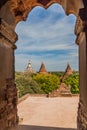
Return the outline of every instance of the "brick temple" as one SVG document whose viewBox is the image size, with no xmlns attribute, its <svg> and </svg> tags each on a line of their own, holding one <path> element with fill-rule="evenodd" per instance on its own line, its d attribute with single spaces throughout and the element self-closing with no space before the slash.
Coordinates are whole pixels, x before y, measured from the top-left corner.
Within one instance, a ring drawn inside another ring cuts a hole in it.
<svg viewBox="0 0 87 130">
<path fill-rule="evenodd" d="M 71 68 L 70 64 L 68 63 L 66 68 L 65 71 L 64 75 L 63 76 L 62 81 L 64 81 L 64 79 L 68 76 L 73 74 L 73 70 Z"/>
<path fill-rule="evenodd" d="M 39 72 L 41 74 L 47 74 L 48 73 L 45 66 L 44 62 L 42 62 L 41 65 Z"/>
</svg>

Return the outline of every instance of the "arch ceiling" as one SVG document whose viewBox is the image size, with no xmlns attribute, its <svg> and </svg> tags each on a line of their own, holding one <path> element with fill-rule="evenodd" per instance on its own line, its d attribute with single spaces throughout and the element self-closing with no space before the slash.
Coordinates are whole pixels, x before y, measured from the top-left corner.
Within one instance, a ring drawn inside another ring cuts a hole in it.
<svg viewBox="0 0 87 130">
<path fill-rule="evenodd" d="M 0 0 L 0 6 L 1 8 L 4 3 L 5 5 L 5 2 L 9 2 L 11 12 L 12 12 L 15 18 L 15 23 L 18 23 L 19 21 L 26 20 L 28 13 L 36 6 L 40 6 L 44 8 L 47 8 L 54 3 L 57 3 L 61 5 L 65 11 L 65 12 L 67 15 L 71 14 L 71 13 L 76 15 L 77 17 L 79 9 L 83 7 L 83 3 L 82 0 L 77 0 L 79 1 L 75 0 Z"/>
</svg>

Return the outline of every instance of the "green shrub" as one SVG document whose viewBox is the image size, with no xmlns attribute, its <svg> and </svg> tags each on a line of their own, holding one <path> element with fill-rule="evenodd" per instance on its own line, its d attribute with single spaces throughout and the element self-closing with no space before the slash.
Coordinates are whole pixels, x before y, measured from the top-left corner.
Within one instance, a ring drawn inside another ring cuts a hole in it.
<svg viewBox="0 0 87 130">
<path fill-rule="evenodd" d="M 33 78 L 41 87 L 41 88 L 44 92 L 48 94 L 48 93 L 53 91 L 53 90 L 57 89 L 59 84 L 60 84 L 60 78 L 59 80 L 58 76 L 51 74 L 36 74 L 38 75 L 34 75 Z"/>
<path fill-rule="evenodd" d="M 74 95 L 75 94 L 79 93 L 79 74 L 77 73 L 75 73 L 67 77 L 64 81 L 64 83 L 71 86 L 71 91 Z"/>
<path fill-rule="evenodd" d="M 49 94 L 48 93 L 53 91 L 53 90 L 57 89 L 60 84 L 60 77 L 59 75 L 58 77 L 59 73 L 53 74 L 36 74 L 30 75 L 29 73 L 25 73 L 17 72 L 15 74 L 15 80 L 17 88 L 19 92 L 19 97 L 20 97 L 28 93 L 32 93 L 32 94 L 36 93 L 40 94 L 45 93 Z M 74 94 L 79 93 L 79 75 L 78 73 L 74 73 L 74 74 L 67 77 L 64 81 L 64 83 L 71 86 L 71 92 Z"/>
<path fill-rule="evenodd" d="M 16 73 L 15 76 L 15 80 L 17 88 L 19 92 L 19 97 L 20 97 L 28 93 L 33 93 L 31 94 L 36 93 L 44 93 L 36 81 L 33 80 L 31 76 L 25 73 L 24 74 L 22 73 L 18 74 L 20 73 Z"/>
</svg>

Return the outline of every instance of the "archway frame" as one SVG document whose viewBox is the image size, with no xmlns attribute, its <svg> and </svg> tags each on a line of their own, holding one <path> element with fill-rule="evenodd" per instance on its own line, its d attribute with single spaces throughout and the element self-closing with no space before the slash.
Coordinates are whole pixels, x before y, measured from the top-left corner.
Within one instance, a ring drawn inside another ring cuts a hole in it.
<svg viewBox="0 0 87 130">
<path fill-rule="evenodd" d="M 79 60 L 80 84 L 80 98 L 78 110 L 77 124 L 78 130 L 86 130 L 87 128 L 87 91 L 86 93 L 87 87 L 87 79 L 86 81 L 87 75 L 87 1 L 83 0 L 78 0 L 78 4 L 76 1 L 77 0 L 25 0 L 3 0 L 5 1 L 1 0 L 0 9 L 0 62 L 2 62 L 1 66 L 0 67 L 1 72 L 0 87 L 0 95 L 1 103 L 4 105 L 1 105 L 0 110 L 0 114 L 7 114 L 4 119 L 1 115 L 0 120 L 0 125 L 2 126 L 2 130 L 13 126 L 17 124 L 18 123 L 17 108 L 17 92 L 14 81 L 15 77 L 14 76 L 15 69 L 14 64 L 15 64 L 14 51 L 16 47 L 15 44 L 16 40 L 17 42 L 18 37 L 14 30 L 18 22 L 25 20 L 26 20 L 27 17 L 29 13 L 34 7 L 39 6 L 40 6 L 46 9 L 47 8 L 54 3 L 57 3 L 61 5 L 65 11 L 66 14 L 68 15 L 72 13 L 73 14 L 77 17 L 75 29 L 75 33 L 77 37 L 76 40 L 76 42 L 79 46 Z M 2 107 L 4 110 L 5 108 L 7 113 L 1 113 Z M 6 70 L 4 70 L 4 64 L 6 64 Z M 4 126 L 3 124 L 4 120 L 6 122 Z M 2 93 L 4 94 L 2 97 Z M 10 110 L 10 111 L 8 110 L 9 108 Z M 7 109 L 6 107 L 7 104 Z M 7 9 L 7 13 L 6 11 Z M 4 91 L 5 89 L 5 93 Z M 13 110 L 12 108 L 13 106 Z"/>
</svg>

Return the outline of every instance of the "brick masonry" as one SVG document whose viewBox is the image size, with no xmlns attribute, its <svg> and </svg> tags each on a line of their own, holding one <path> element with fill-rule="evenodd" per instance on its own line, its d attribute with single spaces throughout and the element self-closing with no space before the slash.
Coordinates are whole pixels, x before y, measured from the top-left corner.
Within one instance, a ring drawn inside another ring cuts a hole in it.
<svg viewBox="0 0 87 130">
<path fill-rule="evenodd" d="M 5 97 L 5 98 L 2 102 L 1 100 L 0 107 L 0 130 L 6 130 L 10 128 L 11 127 L 13 127 L 18 124 L 17 108 L 17 91 L 16 86 L 13 80 L 11 79 L 7 79 L 6 82 Z"/>
</svg>

